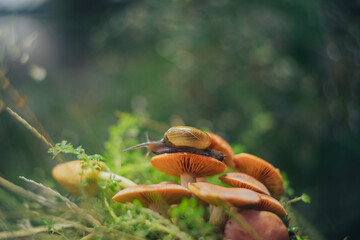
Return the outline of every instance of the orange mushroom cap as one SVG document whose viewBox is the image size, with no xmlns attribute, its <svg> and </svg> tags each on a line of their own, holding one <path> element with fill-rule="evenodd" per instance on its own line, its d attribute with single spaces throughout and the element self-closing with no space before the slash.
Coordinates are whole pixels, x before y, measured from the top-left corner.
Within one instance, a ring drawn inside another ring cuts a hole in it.
<svg viewBox="0 0 360 240">
<path fill-rule="evenodd" d="M 218 178 L 223 182 L 233 187 L 250 189 L 257 192 L 265 194 L 270 195 L 270 194 L 267 188 L 260 182 L 254 178 L 247 174 L 243 173 L 235 172 L 231 172 L 233 173 L 228 173 Z"/>
<path fill-rule="evenodd" d="M 124 203 L 127 202 L 131 202 L 136 199 L 140 201 L 144 207 L 148 207 L 149 205 L 154 203 L 158 204 L 169 205 L 174 204 L 180 202 L 182 198 L 187 197 L 191 197 L 191 193 L 188 189 L 176 184 L 154 184 L 152 185 L 139 185 L 130 187 L 120 191 L 111 199 L 115 201 Z"/>
<path fill-rule="evenodd" d="M 276 214 L 277 215 L 281 218 L 282 218 L 287 215 L 287 212 L 286 211 L 279 201 L 272 197 L 264 194 L 259 194 L 260 200 L 260 202 L 256 205 L 254 209 L 261 211 L 268 211 Z"/>
<path fill-rule="evenodd" d="M 65 162 L 57 165 L 53 168 L 52 173 L 53 178 L 59 183 L 61 187 L 63 187 L 66 191 L 75 196 L 80 196 L 84 194 L 92 196 L 96 194 L 99 188 L 96 183 L 96 179 L 98 174 L 101 169 L 82 168 L 84 162 L 80 160 L 75 160 L 73 161 Z M 106 167 L 103 162 L 96 162 L 102 169 Z M 85 187 L 82 183 L 88 183 Z"/>
<path fill-rule="evenodd" d="M 236 214 L 246 221 L 247 225 L 260 237 L 264 240 L 289 240 L 289 235 L 286 227 L 278 216 L 272 213 L 264 211 L 248 210 L 244 210 Z M 224 235 L 227 240 L 236 240 L 238 239 L 255 240 L 259 238 L 254 238 L 254 234 L 252 234 L 243 227 L 243 226 L 233 219 L 229 219 L 225 227 Z"/>
<path fill-rule="evenodd" d="M 213 184 L 204 182 L 199 182 L 195 183 L 190 183 L 188 186 L 190 191 L 194 193 L 198 197 L 204 201 L 212 205 L 218 206 L 219 202 L 228 203 L 235 207 L 252 207 L 260 202 L 260 198 L 257 193 L 251 190 L 242 188 L 228 188 Z"/>
<path fill-rule="evenodd" d="M 234 167 L 237 171 L 245 173 L 255 178 L 264 184 L 267 188 L 272 196 L 277 199 L 280 199 L 284 189 L 283 184 L 283 180 L 280 174 L 280 171 L 274 167 L 274 166 L 262 159 L 253 155 L 245 153 L 241 153 L 234 156 Z"/>
<path fill-rule="evenodd" d="M 184 174 L 190 174 L 199 177 L 213 176 L 222 173 L 226 170 L 226 165 L 218 160 L 214 158 L 197 154 L 190 153 L 184 152 L 178 153 L 167 153 L 154 156 L 151 160 L 151 165 L 158 170 L 166 174 L 178 177 Z"/>
<path fill-rule="evenodd" d="M 219 151 L 225 154 L 226 156 L 223 161 L 224 161 L 227 166 L 232 167 L 233 167 L 233 161 L 234 153 L 231 147 L 228 142 L 218 135 L 213 133 L 207 132 L 206 133 L 210 136 L 211 140 L 211 144 L 209 148 L 215 150 Z"/>
</svg>

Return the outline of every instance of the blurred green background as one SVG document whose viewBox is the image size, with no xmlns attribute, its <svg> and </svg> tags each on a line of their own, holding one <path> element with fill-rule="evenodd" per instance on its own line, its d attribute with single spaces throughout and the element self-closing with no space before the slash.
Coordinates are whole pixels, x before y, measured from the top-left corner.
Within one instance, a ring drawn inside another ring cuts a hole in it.
<svg viewBox="0 0 360 240">
<path fill-rule="evenodd" d="M 7 113 L 2 106 L 8 105 L 39 129 L 30 109 L 55 143 L 65 139 L 76 145 L 81 144 L 90 154 L 103 152 L 109 126 L 117 121 L 116 111 L 135 113 L 146 119 L 168 124 L 183 124 L 209 129 L 221 135 L 232 143 L 243 145 L 246 151 L 265 159 L 287 173 L 297 196 L 306 191 L 313 199 L 310 205 L 298 204 L 297 208 L 310 223 L 328 239 L 356 239 L 360 222 L 360 198 L 358 170 L 360 166 L 360 103 L 359 99 L 360 81 L 360 5 L 358 1 L 194 1 L 168 1 L 92 0 L 64 1 L 26 0 L 20 1 L 2 0 L 0 4 L 0 60 L 2 77 L 5 68 L 11 87 L 2 81 L 0 89 L 0 175 L 16 183 L 20 174 L 40 181 L 51 181 L 50 169 L 56 162 L 50 160 L 46 146 Z M 149 129 L 153 139 L 161 138 L 162 133 L 158 128 Z"/>
</svg>

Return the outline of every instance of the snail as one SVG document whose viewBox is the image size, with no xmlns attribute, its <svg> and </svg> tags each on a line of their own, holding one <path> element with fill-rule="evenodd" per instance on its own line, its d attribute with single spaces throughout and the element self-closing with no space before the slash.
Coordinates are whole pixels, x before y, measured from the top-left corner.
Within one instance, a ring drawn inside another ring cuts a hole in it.
<svg viewBox="0 0 360 240">
<path fill-rule="evenodd" d="M 206 133 L 198 129 L 192 127 L 182 126 L 171 127 L 165 134 L 164 137 L 164 141 L 175 147 L 189 147 L 199 149 L 207 149 L 211 144 L 211 140 L 210 136 Z"/>
<path fill-rule="evenodd" d="M 147 147 L 148 153 L 152 152 L 157 155 L 166 153 L 187 152 L 208 156 L 213 157 L 221 161 L 223 160 L 225 156 L 222 152 L 210 149 L 208 149 L 211 144 L 211 138 L 207 133 L 195 128 L 186 126 L 175 126 L 167 130 L 164 135 L 164 138 L 158 141 L 148 141 L 131 147 L 122 151 L 125 152 L 138 148 L 143 147 Z"/>
</svg>

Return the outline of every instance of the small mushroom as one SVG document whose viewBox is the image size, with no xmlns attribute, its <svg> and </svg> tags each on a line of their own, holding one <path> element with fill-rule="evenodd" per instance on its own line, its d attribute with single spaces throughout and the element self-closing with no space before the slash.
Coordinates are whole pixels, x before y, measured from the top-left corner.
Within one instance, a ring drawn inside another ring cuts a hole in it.
<svg viewBox="0 0 360 240">
<path fill-rule="evenodd" d="M 178 153 L 169 153 L 157 155 L 152 158 L 150 162 L 153 167 L 162 172 L 169 175 L 180 177 L 182 186 L 187 188 L 189 182 L 194 182 L 197 177 L 204 177 L 213 176 L 222 173 L 226 170 L 226 165 L 214 158 L 197 154 L 190 153 L 186 152 L 180 152 Z"/>
<path fill-rule="evenodd" d="M 279 200 L 282 194 L 284 189 L 283 184 L 283 180 L 280 174 L 279 170 L 269 163 L 262 159 L 253 155 L 245 153 L 241 153 L 234 156 L 234 167 L 237 171 L 245 173 L 255 178 L 265 185 L 269 191 L 271 195 L 278 200 Z"/>
<path fill-rule="evenodd" d="M 270 195 L 269 191 L 268 190 L 263 184 L 254 178 L 247 174 L 243 173 L 235 172 L 231 172 L 233 173 L 228 173 L 218 178 L 223 182 L 233 187 L 240 188 L 245 188 L 250 189 L 257 192 L 265 194 Z"/>
<path fill-rule="evenodd" d="M 208 147 L 211 149 L 219 151 L 225 154 L 225 157 L 223 161 L 227 166 L 233 168 L 233 161 L 234 153 L 231 147 L 228 142 L 218 135 L 213 133 L 207 132 L 211 139 L 211 145 Z"/>
<path fill-rule="evenodd" d="M 83 195 L 93 196 L 98 192 L 99 186 L 95 183 L 98 179 L 107 181 L 108 179 L 118 180 L 118 185 L 124 188 L 137 185 L 135 183 L 128 179 L 110 172 L 104 170 L 108 167 L 102 162 L 93 162 L 88 165 L 84 164 L 84 162 L 80 160 L 75 160 L 56 165 L 52 171 L 52 175 L 55 180 L 68 192 L 77 197 Z M 94 167 L 90 164 L 98 165 Z M 85 187 L 83 183 L 88 183 Z"/>
<path fill-rule="evenodd" d="M 210 206 L 211 210 L 209 222 L 222 229 L 227 219 L 227 215 L 223 209 L 223 206 L 219 205 L 221 203 L 225 205 L 230 204 L 231 207 L 244 208 L 252 208 L 261 201 L 258 194 L 251 190 L 242 188 L 228 188 L 204 182 L 199 182 L 195 183 L 189 183 L 189 190 L 194 193 L 197 197 L 211 205 Z"/>
<path fill-rule="evenodd" d="M 261 211 L 268 211 L 273 213 L 277 215 L 281 218 L 282 218 L 287 215 L 287 212 L 286 211 L 279 201 L 272 197 L 268 195 L 262 194 L 259 193 L 260 201 L 259 203 L 255 205 L 254 209 Z"/>
<path fill-rule="evenodd" d="M 139 185 L 127 188 L 117 193 L 112 199 L 117 202 L 125 203 L 128 202 L 132 202 L 136 199 L 140 201 L 143 207 L 149 208 L 167 218 L 168 217 L 165 211 L 165 207 L 174 204 L 178 203 L 185 197 L 191 197 L 191 193 L 188 189 L 176 184 L 155 184 L 151 185 Z"/>
<path fill-rule="evenodd" d="M 238 173 L 234 172 L 235 173 L 229 173 L 222 176 L 220 178 L 221 181 L 233 187 L 242 188 L 246 188 L 257 192 L 260 198 L 260 202 L 255 205 L 254 209 L 261 211 L 268 211 L 272 212 L 276 214 L 282 218 L 287 214 L 286 211 L 279 201 L 274 198 L 268 195 L 270 195 L 267 189 L 264 185 L 254 178 L 246 174 L 242 173 Z"/>
<path fill-rule="evenodd" d="M 260 239 L 265 240 L 289 240 L 289 235 L 286 227 L 278 216 L 270 212 L 263 211 L 249 210 L 244 210 L 236 215 L 241 219 L 245 220 L 246 226 L 240 224 L 234 219 L 229 219 L 226 224 L 225 228 L 224 237 L 227 240 L 238 240 L 242 239 L 251 240 L 256 240 Z"/>
</svg>

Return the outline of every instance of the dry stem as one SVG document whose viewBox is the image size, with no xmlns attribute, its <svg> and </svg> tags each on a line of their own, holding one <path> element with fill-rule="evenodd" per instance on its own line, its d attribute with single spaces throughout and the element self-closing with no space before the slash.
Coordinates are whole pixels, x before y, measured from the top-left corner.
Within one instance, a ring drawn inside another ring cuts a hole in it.
<svg viewBox="0 0 360 240">
<path fill-rule="evenodd" d="M 48 226 L 38 226 L 40 227 L 35 227 L 16 231 L 0 232 L 0 239 L 16 238 L 28 236 L 43 232 L 48 232 Z M 57 229 L 66 228 L 72 228 L 72 227 L 81 229 L 85 231 L 90 232 L 92 228 L 88 228 L 76 222 L 68 221 L 64 221 L 66 222 L 54 224 L 53 228 Z"/>
<path fill-rule="evenodd" d="M 17 120 L 22 124 L 29 130 L 37 137 L 41 140 L 50 148 L 51 148 L 54 146 L 42 135 L 33 127 L 24 119 L 11 109 L 12 108 L 6 107 L 6 111 L 8 112 Z"/>
</svg>

